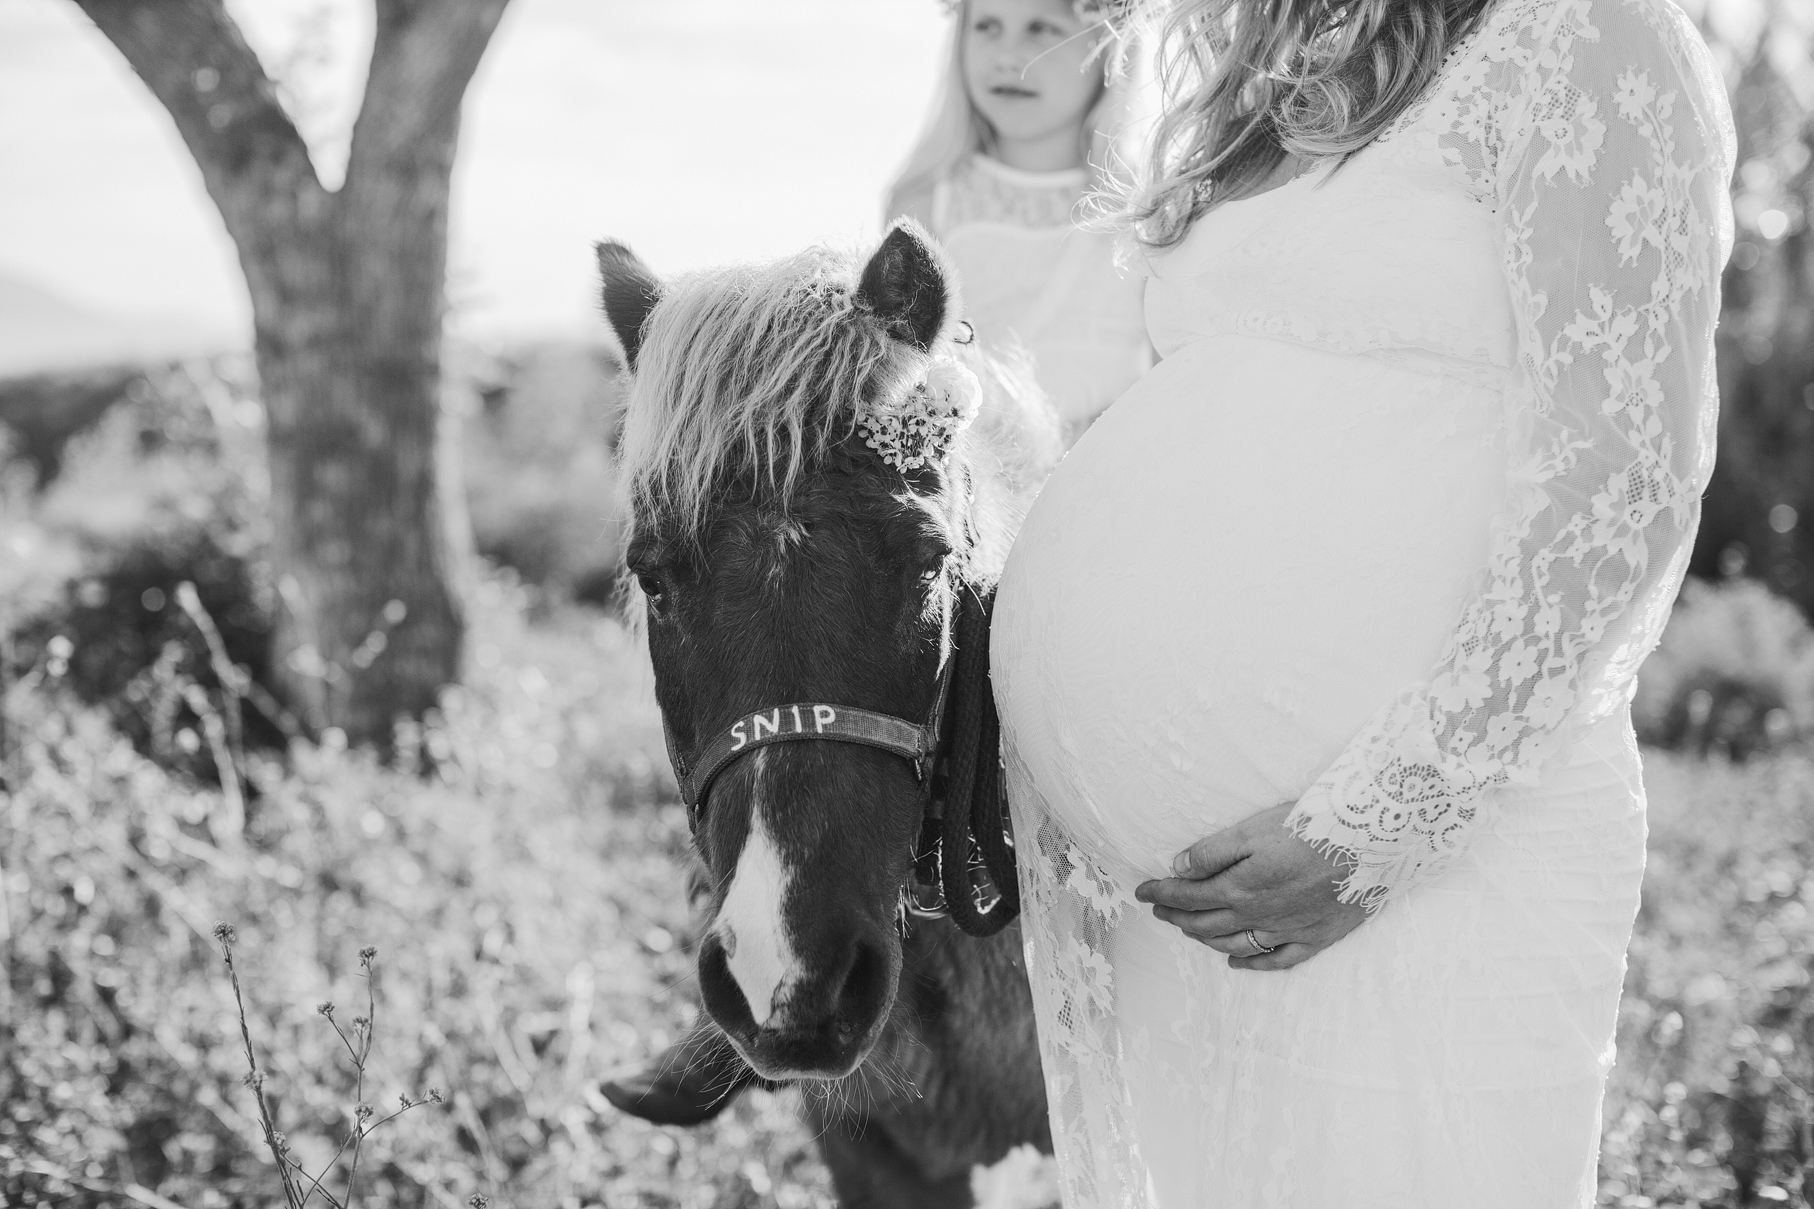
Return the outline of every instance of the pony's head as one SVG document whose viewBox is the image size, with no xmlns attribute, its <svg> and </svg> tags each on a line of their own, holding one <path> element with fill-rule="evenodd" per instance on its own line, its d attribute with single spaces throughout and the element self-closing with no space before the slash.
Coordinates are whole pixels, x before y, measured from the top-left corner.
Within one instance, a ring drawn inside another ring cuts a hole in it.
<svg viewBox="0 0 1814 1209">
<path fill-rule="evenodd" d="M 1053 428 L 1024 420 L 1043 413 L 1031 394 L 1003 391 L 1014 380 L 964 349 L 954 279 L 932 242 L 910 222 L 894 227 L 867 262 L 820 248 L 772 264 L 708 272 L 665 286 L 619 244 L 599 245 L 605 310 L 633 373 L 623 437 L 628 567 L 638 588 L 661 711 L 676 753 L 695 753 L 747 715 L 778 703 L 820 702 L 917 720 L 931 711 L 954 594 L 988 584 L 997 571 L 1024 496 L 1050 458 Z M 693 810 L 696 846 L 713 879 L 712 920 L 699 951 L 704 1005 L 753 1067 L 768 1078 L 842 1078 L 864 1060 L 889 1016 L 902 963 L 898 916 L 927 800 L 913 762 L 852 742 L 778 742 L 727 763 Z M 984 372 L 987 417 L 965 424 L 970 368 Z"/>
</svg>

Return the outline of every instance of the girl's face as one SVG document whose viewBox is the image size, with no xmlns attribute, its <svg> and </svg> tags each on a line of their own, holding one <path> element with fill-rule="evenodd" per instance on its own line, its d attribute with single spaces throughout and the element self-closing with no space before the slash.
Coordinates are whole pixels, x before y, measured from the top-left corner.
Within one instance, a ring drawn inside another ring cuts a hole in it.
<svg viewBox="0 0 1814 1209">
<path fill-rule="evenodd" d="M 1003 142 L 1041 140 L 1069 132 L 1080 133 L 1085 118 L 1104 88 L 1103 69 L 1092 56 L 1099 40 L 1099 31 L 1078 20 L 1069 0 L 969 0 L 963 11 L 966 24 L 962 34 L 962 60 L 969 99 Z"/>
</svg>

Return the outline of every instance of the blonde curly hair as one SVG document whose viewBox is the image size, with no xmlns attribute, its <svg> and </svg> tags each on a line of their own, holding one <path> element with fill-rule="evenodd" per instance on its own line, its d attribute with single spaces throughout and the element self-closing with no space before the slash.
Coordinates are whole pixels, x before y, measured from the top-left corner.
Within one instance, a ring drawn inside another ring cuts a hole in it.
<svg viewBox="0 0 1814 1209">
<path fill-rule="evenodd" d="M 1249 192 L 1273 173 L 1289 153 L 1309 158 L 1348 157 L 1375 139 L 1434 83 L 1449 52 L 1475 27 L 1491 0 L 1147 0 L 1133 15 L 1155 47 L 1163 110 L 1135 184 L 1123 195 L 1117 221 L 1148 248 L 1166 248 L 1181 241 L 1197 218 L 1218 202 Z"/>
</svg>

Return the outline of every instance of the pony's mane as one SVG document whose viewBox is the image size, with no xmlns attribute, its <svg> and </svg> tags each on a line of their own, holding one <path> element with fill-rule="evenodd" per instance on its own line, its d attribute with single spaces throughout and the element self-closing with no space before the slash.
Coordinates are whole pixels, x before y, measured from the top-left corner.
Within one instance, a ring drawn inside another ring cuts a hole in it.
<svg viewBox="0 0 1814 1209">
<path fill-rule="evenodd" d="M 810 461 L 854 429 L 859 403 L 903 390 L 926 368 L 928 356 L 889 336 L 885 326 L 854 304 L 857 270 L 855 256 L 823 246 L 775 262 L 715 269 L 687 276 L 669 286 L 648 320 L 624 417 L 622 479 L 628 494 L 626 514 L 633 526 L 638 516 L 658 515 L 681 536 L 697 534 L 716 491 L 730 476 L 751 476 L 785 500 Z"/>
<path fill-rule="evenodd" d="M 690 275 L 669 286 L 648 319 L 625 412 L 620 471 L 629 534 L 656 516 L 665 535 L 697 539 L 726 482 L 753 481 L 784 508 L 801 476 L 826 450 L 854 432 L 861 404 L 904 394 L 927 371 L 932 355 L 956 355 L 976 372 L 983 386 L 982 413 L 952 451 L 976 541 L 975 574 L 992 580 L 1032 495 L 1062 450 L 1057 421 L 1025 363 L 998 360 L 942 336 L 930 354 L 903 342 L 854 301 L 859 265 L 854 253 L 820 246 L 775 262 L 717 269 Z"/>
</svg>

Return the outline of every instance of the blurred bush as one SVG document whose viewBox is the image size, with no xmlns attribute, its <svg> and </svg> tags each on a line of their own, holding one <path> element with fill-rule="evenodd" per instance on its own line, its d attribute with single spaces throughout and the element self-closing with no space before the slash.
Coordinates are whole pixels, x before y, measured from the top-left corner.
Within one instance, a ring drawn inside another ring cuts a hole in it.
<svg viewBox="0 0 1814 1209">
<path fill-rule="evenodd" d="M 248 756 L 246 774 L 262 804 L 237 832 L 222 792 L 150 762 L 53 677 L 13 684 L 3 702 L 13 738 L 0 763 L 0 950 L 0 1204 L 96 1207 L 133 1203 L 132 1185 L 194 1209 L 275 1203 L 275 1173 L 259 1142 L 232 1003 L 208 929 L 216 918 L 235 922 L 251 1027 L 280 1127 L 311 1171 L 321 1167 L 344 1128 L 353 1090 L 318 1002 L 363 1011 L 357 952 L 368 943 L 379 948 L 377 1043 L 367 1100 L 381 1107 L 439 1085 L 448 1105 L 410 1113 L 375 1137 L 361 1166 L 362 1205 L 459 1205 L 476 1190 L 521 1207 L 595 1204 L 706 1209 L 797 1209 L 829 1203 L 824 1178 L 787 1096 L 753 1095 L 704 1131 L 665 1131 L 615 1114 L 588 1090 L 603 1069 L 655 1053 L 689 1024 L 687 919 L 681 859 L 688 833 L 667 775 L 646 673 L 631 636 L 613 619 L 557 609 L 532 629 L 524 620 L 529 595 L 507 576 L 484 580 L 472 600 L 472 675 L 425 728 L 404 736 L 400 769 L 328 745 Z"/>
<path fill-rule="evenodd" d="M 1739 760 L 1780 747 L 1795 736 L 1814 734 L 1814 630 L 1796 606 L 1755 580 L 1735 579 L 1714 585 L 1691 579 L 1685 585 L 1657 649 L 1641 668 L 1632 709 L 1634 725 L 1642 742 L 1705 756 L 1716 753 Z"/>
<path fill-rule="evenodd" d="M 266 541 L 261 450 L 263 413 L 251 393 L 244 362 L 226 358 L 147 371 L 117 383 L 120 396 L 85 429 L 59 446 L 55 476 L 18 485 L 7 510 L 13 536 L 29 548 L 0 607 L 9 638 L 0 671 L 15 677 L 53 670 L 62 688 L 84 703 L 99 706 L 141 752 L 154 754 L 167 765 L 212 776 L 220 758 L 202 742 L 210 708 L 230 718 L 230 745 L 282 743 L 286 720 L 268 693 L 273 594 L 262 555 Z M 236 702 L 243 697 L 258 703 L 242 726 Z"/>
<path fill-rule="evenodd" d="M 271 695 L 270 643 L 277 601 L 262 552 L 268 542 L 262 412 L 246 360 L 225 357 L 134 372 L 76 373 L 0 385 L 0 430 L 12 436 L 0 453 L 0 543 L 17 557 L 0 559 L 0 674 L 22 675 L 61 661 L 61 684 L 81 700 L 103 708 L 140 751 L 194 775 L 213 776 L 220 759 L 206 739 L 205 707 L 192 696 L 199 689 L 226 720 L 234 752 L 245 742 L 279 746 L 293 725 Z M 549 343 L 488 362 L 467 351 L 460 377 L 466 384 L 463 468 L 479 551 L 541 586 L 549 595 L 613 603 L 618 549 L 612 457 L 620 404 L 616 360 L 599 348 Z M 185 582 L 195 589 L 192 608 L 179 607 Z M 210 627 L 219 633 L 218 651 L 199 640 Z"/>
<path fill-rule="evenodd" d="M 1675 1206 L 1727 1209 L 1764 1205 L 1807 1206 L 1814 1191 L 1814 997 L 1808 993 L 1814 966 L 1814 759 L 1800 751 L 1740 765 L 1651 752 L 1645 761 L 1651 835 L 1642 905 L 1630 954 L 1618 1036 L 1618 1053 L 1606 1101 L 1599 1204 L 1629 1209 Z"/>
<path fill-rule="evenodd" d="M 97 422 L 104 413 L 146 380 L 142 367 L 103 366 L 88 370 L 32 375 L 7 381 L 0 388 L 0 423 L 10 435 L 9 447 L 0 462 L 22 461 L 29 465 L 40 488 L 49 486 L 60 472 L 66 447 L 76 435 Z"/>
<path fill-rule="evenodd" d="M 465 419 L 462 443 L 466 498 L 478 552 L 555 594 L 605 605 L 614 602 L 620 534 L 616 513 L 614 454 L 622 407 L 620 365 L 604 347 L 564 343 L 530 345 L 472 369 L 473 390 Z"/>
<path fill-rule="evenodd" d="M 1718 365 L 1722 407 L 1718 435 L 1720 448 L 1690 571 L 1708 580 L 1741 574 L 1758 578 L 1814 616 L 1814 234 L 1808 225 L 1814 202 L 1814 11 L 1802 4 L 1760 0 L 1756 40 L 1744 47 L 1714 45 L 1732 59 L 1732 107 L 1739 138 L 1738 172 L 1732 187 L 1738 239 L 1723 279 L 1723 311 L 1718 333 Z"/>
<path fill-rule="evenodd" d="M 224 558 L 246 560 L 263 547 L 264 531 L 263 411 L 252 393 L 249 366 L 243 358 L 224 357 L 109 376 L 104 384 L 92 375 L 67 375 L 63 403 L 85 422 L 46 436 L 17 426 L 21 393 L 36 407 L 50 408 L 50 378 L 0 384 L 0 551 L 0 633 L 17 632 L 24 619 L 60 606 L 90 568 L 101 574 L 131 550 L 147 550 L 146 561 L 182 562 L 181 549 L 212 547 Z M 91 583 L 80 596 L 94 603 L 98 587 Z M 146 565 L 137 574 L 156 578 Z"/>
<path fill-rule="evenodd" d="M 229 558 L 254 558 L 265 539 L 261 514 L 267 490 L 263 451 L 263 413 L 248 359 L 219 356 L 170 366 L 71 372 L 0 382 L 0 550 L 16 557 L 0 560 L 0 630 L 60 595 L 65 580 L 131 550 L 147 552 L 138 560 L 180 567 L 202 533 L 226 544 Z M 460 474 L 478 552 L 559 598 L 614 602 L 619 538 L 613 459 L 623 400 L 619 364 L 606 347 L 545 341 L 493 356 L 470 347 L 453 350 L 449 410 L 460 422 Z"/>
</svg>

